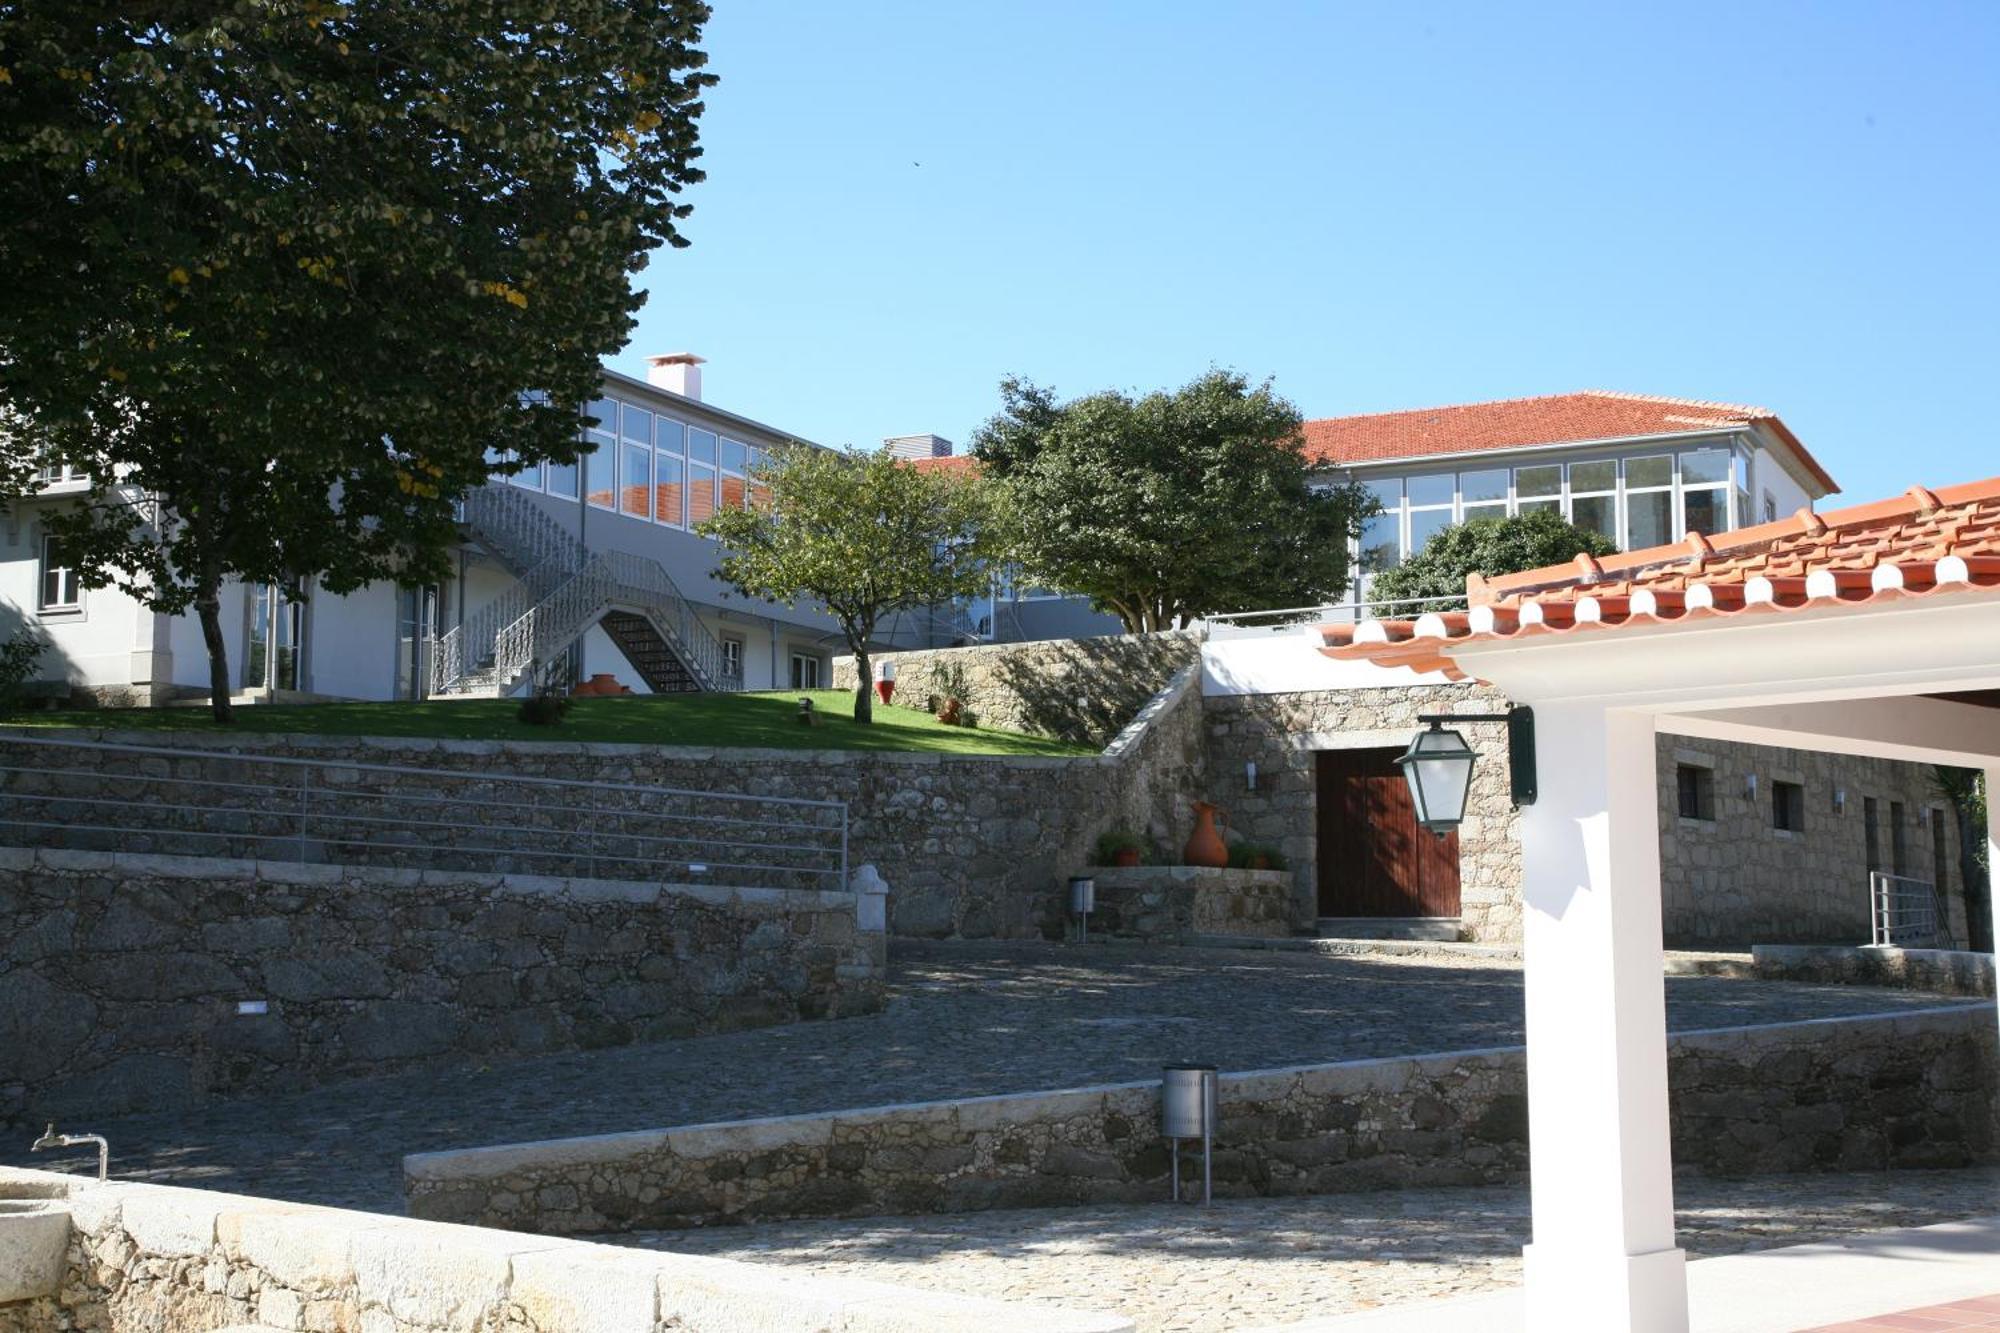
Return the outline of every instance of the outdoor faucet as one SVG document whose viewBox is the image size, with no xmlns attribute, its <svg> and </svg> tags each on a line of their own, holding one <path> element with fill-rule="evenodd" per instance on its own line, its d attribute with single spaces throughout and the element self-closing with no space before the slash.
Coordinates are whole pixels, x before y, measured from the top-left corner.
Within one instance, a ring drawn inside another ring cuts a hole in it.
<svg viewBox="0 0 2000 1333">
<path fill-rule="evenodd" d="M 57 1135 L 52 1121 L 47 1126 L 43 1135 L 34 1142 L 30 1151 L 37 1152 L 47 1149 L 88 1145 L 95 1145 L 98 1152 L 98 1179 L 101 1183 L 108 1179 L 108 1142 L 103 1136 L 94 1134 L 75 1135 L 67 1134 Z"/>
</svg>

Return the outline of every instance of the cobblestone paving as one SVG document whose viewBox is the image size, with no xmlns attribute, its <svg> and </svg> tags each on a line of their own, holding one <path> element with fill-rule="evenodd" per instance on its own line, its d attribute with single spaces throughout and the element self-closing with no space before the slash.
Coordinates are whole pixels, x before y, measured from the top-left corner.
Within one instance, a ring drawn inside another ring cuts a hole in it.
<svg viewBox="0 0 2000 1333">
<path fill-rule="evenodd" d="M 1517 1284 L 1529 1225 L 1524 1189 L 1421 1190 L 1306 1198 L 1228 1200 L 1204 1209 L 1169 1204 L 1025 1210 L 933 1217 L 799 1223 L 602 1237 L 609 1242 L 770 1263 L 831 1276 L 862 1277 L 924 1288 L 1124 1314 L 1144 1333 L 1219 1330 L 1282 1323 Z M 1680 1242 L 1696 1257 L 1806 1243 L 1861 1231 L 1928 1224 L 2000 1212 L 2000 1169 L 1770 1177 L 1742 1181 L 1678 1180 Z"/>
<path fill-rule="evenodd" d="M 1228 1071 L 1520 1043 L 1522 1005 L 1518 965 L 1481 959 L 1362 958 L 1266 951 L 895 942 L 889 1004 L 880 1015 L 354 1081 L 296 1093 L 65 1127 L 107 1134 L 118 1175 L 380 1211 L 400 1211 L 399 1157 L 409 1152 L 1157 1077 L 1162 1063 L 1207 1059 Z M 1670 1025 L 1679 1030 L 1856 1014 L 1955 1002 L 1920 992 L 1673 976 L 1666 980 Z M 85 1169 L 81 1159 L 30 1158 L 22 1135 L 0 1144 L 0 1162 Z"/>
</svg>

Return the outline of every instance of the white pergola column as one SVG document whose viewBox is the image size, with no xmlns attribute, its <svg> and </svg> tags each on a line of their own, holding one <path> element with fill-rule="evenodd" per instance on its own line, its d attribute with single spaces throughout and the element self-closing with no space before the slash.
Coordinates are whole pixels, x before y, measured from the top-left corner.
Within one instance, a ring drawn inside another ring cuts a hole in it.
<svg viewBox="0 0 2000 1333">
<path fill-rule="evenodd" d="M 1522 812 L 1525 983 L 1533 1238 L 1525 1253 L 1527 1328 L 1534 1333 L 1685 1333 L 1688 1315 L 1683 1253 L 1675 1247 L 1668 1109 L 1654 719 L 1582 704 L 1536 702 L 1539 801 Z"/>
<path fill-rule="evenodd" d="M 2000 805 L 1996 805 L 1996 798 L 2000 798 L 2000 761 L 1987 764 L 1983 771 L 1983 785 L 1987 822 L 1986 860 L 1988 889 L 1988 925 L 1993 935 L 1996 980 L 2000 980 Z M 2000 1009 L 2000 985 L 1996 985 L 1996 1007 Z"/>
</svg>

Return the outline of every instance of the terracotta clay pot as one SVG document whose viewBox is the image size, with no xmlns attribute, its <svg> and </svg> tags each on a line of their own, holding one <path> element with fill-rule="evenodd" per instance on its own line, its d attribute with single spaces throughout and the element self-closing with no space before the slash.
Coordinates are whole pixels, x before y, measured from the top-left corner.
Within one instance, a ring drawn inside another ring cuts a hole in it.
<svg viewBox="0 0 2000 1333">
<path fill-rule="evenodd" d="M 1113 866 L 1125 868 L 1137 867 L 1140 863 L 1140 852 L 1138 848 L 1120 848 L 1113 856 Z"/>
<path fill-rule="evenodd" d="M 1217 827 L 1218 821 L 1226 825 L 1226 816 L 1218 807 L 1206 802 L 1196 801 L 1192 803 L 1196 819 L 1195 829 L 1183 850 L 1183 860 L 1186 865 L 1218 868 L 1228 865 L 1228 849 Z"/>
</svg>

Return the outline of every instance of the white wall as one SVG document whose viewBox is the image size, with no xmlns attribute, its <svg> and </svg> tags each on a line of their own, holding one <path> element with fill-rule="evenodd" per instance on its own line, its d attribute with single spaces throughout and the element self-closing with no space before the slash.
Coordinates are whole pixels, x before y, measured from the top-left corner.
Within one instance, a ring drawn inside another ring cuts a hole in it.
<svg viewBox="0 0 2000 1333">
<path fill-rule="evenodd" d="M 1752 523 L 1765 522 L 1764 496 L 1768 491 L 1775 502 L 1776 518 L 1783 519 L 1813 503 L 1805 489 L 1787 470 L 1772 450 L 1759 446 L 1753 455 L 1751 473 L 1752 493 Z"/>
<path fill-rule="evenodd" d="M 316 591 L 309 601 L 307 632 L 309 661 L 303 686 L 314 693 L 378 701 L 395 697 L 397 674 L 398 591 L 394 583 L 376 582 L 343 597 Z"/>
<path fill-rule="evenodd" d="M 1204 696 L 1258 695 L 1346 689 L 1391 688 L 1452 683 L 1442 672 L 1420 673 L 1405 667 L 1383 667 L 1367 661 L 1343 661 L 1327 657 L 1319 650 L 1323 640 L 1310 626 L 1262 636 L 1211 640 L 1202 645 L 1202 687 Z"/>
<path fill-rule="evenodd" d="M 134 650 L 146 651 L 151 645 L 151 617 L 131 596 L 112 589 L 82 591 L 79 611 L 38 614 L 41 529 L 30 506 L 0 520 L 0 635 L 9 635 L 22 623 L 36 624 L 52 646 L 38 664 L 37 678 L 91 686 L 130 684 Z"/>
</svg>

